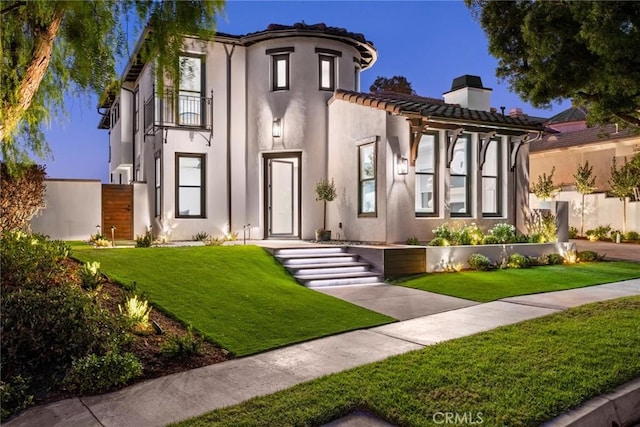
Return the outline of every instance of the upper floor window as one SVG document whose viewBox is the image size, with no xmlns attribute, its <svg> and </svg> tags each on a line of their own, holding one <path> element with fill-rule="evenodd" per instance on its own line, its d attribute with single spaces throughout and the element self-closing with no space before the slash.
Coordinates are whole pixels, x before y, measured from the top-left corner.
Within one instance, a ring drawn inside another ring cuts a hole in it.
<svg viewBox="0 0 640 427">
<path fill-rule="evenodd" d="M 289 90 L 290 86 L 290 55 L 295 51 L 294 47 L 281 47 L 277 48 L 267 49 L 265 53 L 271 56 L 271 90 L 274 91 Z"/>
<path fill-rule="evenodd" d="M 335 57 L 331 56 L 323 55 L 319 55 L 319 72 L 320 90 L 334 90 L 335 86 Z"/>
<path fill-rule="evenodd" d="M 432 216 L 437 215 L 438 211 L 437 182 L 437 157 L 438 141 L 437 134 L 423 134 L 417 148 L 417 156 L 415 164 L 415 208 L 416 216 Z"/>
<path fill-rule="evenodd" d="M 365 144 L 358 146 L 359 154 L 359 171 L 358 175 L 359 183 L 359 216 L 376 216 L 376 163 L 375 142 L 371 143 Z"/>
<path fill-rule="evenodd" d="M 112 105 L 111 110 L 111 128 L 113 128 L 118 121 L 120 117 L 120 105 L 119 100 Z"/>
<path fill-rule="evenodd" d="M 453 156 L 450 167 L 450 211 L 452 217 L 461 216 L 470 216 L 470 204 L 470 139 L 468 135 L 461 135 L 457 140 L 453 152 Z"/>
<path fill-rule="evenodd" d="M 202 119 L 203 113 L 203 89 L 204 63 L 203 58 L 199 57 L 181 56 L 179 60 L 181 68 L 179 85 L 178 90 L 178 124 L 188 126 L 201 126 L 203 123 Z"/>
<path fill-rule="evenodd" d="M 342 52 L 335 50 L 320 48 L 316 48 L 315 51 L 319 56 L 319 89 L 333 91 L 336 87 L 336 58 L 341 57 L 342 56 Z"/>
<path fill-rule="evenodd" d="M 500 177 L 501 164 L 500 159 L 500 145 L 498 140 L 493 139 L 489 141 L 485 154 L 484 164 L 482 170 L 482 210 L 483 216 L 500 216 L 501 195 L 500 192 L 501 188 Z"/>
</svg>

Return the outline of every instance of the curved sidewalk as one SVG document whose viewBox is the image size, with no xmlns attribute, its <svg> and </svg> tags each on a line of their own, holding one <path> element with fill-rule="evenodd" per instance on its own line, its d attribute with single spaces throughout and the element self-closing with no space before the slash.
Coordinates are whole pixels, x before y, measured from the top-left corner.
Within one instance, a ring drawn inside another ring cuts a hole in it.
<svg viewBox="0 0 640 427">
<path fill-rule="evenodd" d="M 350 332 L 304 343 L 142 382 L 113 393 L 65 400 L 33 408 L 4 424 L 11 427 L 26 426 L 158 426 L 196 416 L 221 407 L 237 404 L 256 396 L 272 393 L 318 377 L 352 368 L 437 343 L 489 330 L 501 326 L 539 317 L 584 304 L 640 294 L 640 278 L 627 281 L 556 292 L 514 297 L 421 317 L 369 329 Z"/>
</svg>

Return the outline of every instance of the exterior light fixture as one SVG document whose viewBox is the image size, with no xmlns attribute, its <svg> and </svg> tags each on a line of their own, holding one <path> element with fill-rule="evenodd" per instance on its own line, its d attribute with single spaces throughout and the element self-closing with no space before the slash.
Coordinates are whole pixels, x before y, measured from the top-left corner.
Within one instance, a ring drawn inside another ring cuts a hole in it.
<svg viewBox="0 0 640 427">
<path fill-rule="evenodd" d="M 399 175 L 407 175 L 408 173 L 408 160 L 406 157 L 398 156 L 396 160 L 396 173 Z"/>
<path fill-rule="evenodd" d="M 282 136 L 282 126 L 283 126 L 282 122 L 282 118 L 275 118 L 273 119 L 272 130 L 272 136 L 276 138 L 278 138 Z"/>
</svg>

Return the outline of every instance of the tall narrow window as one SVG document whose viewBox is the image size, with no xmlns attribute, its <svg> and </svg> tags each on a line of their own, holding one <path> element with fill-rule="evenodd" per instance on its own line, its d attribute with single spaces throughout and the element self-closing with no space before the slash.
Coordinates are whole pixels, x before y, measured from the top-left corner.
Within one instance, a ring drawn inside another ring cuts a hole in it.
<svg viewBox="0 0 640 427">
<path fill-rule="evenodd" d="M 278 54 L 272 56 L 272 87 L 273 91 L 284 90 L 289 90 L 289 53 L 286 54 Z"/>
<path fill-rule="evenodd" d="M 180 61 L 181 71 L 178 92 L 178 124 L 185 126 L 194 126 L 198 127 L 204 124 L 202 118 L 202 113 L 203 105 L 202 101 L 203 93 L 203 62 L 201 57 L 189 57 L 181 56 Z"/>
<path fill-rule="evenodd" d="M 359 92 L 360 90 L 360 73 L 361 71 L 359 66 L 357 64 L 354 68 L 354 91 Z"/>
<path fill-rule="evenodd" d="M 326 55 L 319 55 L 319 74 L 320 90 L 334 90 L 335 86 L 335 57 Z"/>
<path fill-rule="evenodd" d="M 376 164 L 375 143 L 370 143 L 359 146 L 359 216 L 376 216 Z"/>
<path fill-rule="evenodd" d="M 176 218 L 205 218 L 205 213 L 205 156 L 201 154 L 176 154 L 176 212 Z"/>
<path fill-rule="evenodd" d="M 452 161 L 450 167 L 450 208 L 452 217 L 461 216 L 470 216 L 470 163 L 469 159 L 470 147 L 470 140 L 468 135 L 462 135 L 457 140 L 454 148 Z"/>
<path fill-rule="evenodd" d="M 155 159 L 155 216 L 157 217 L 161 216 L 161 159 L 159 155 Z"/>
<path fill-rule="evenodd" d="M 489 140 L 485 155 L 485 159 L 482 171 L 482 210 L 483 216 L 500 216 L 500 203 L 501 205 L 500 184 L 500 145 L 498 140 Z"/>
<path fill-rule="evenodd" d="M 438 140 L 436 134 L 424 134 L 421 138 L 418 147 L 415 165 L 415 208 L 416 216 L 432 216 L 437 215 L 438 211 L 437 182 L 437 150 Z"/>
<path fill-rule="evenodd" d="M 138 88 L 136 88 L 133 95 L 133 107 L 134 115 L 133 119 L 134 123 L 134 132 L 137 132 L 139 128 L 139 93 Z"/>
</svg>

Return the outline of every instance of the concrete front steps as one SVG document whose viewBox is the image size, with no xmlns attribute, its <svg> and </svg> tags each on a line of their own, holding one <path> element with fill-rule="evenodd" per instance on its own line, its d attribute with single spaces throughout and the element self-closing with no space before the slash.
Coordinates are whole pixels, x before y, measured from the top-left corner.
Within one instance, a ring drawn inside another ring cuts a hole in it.
<svg viewBox="0 0 640 427">
<path fill-rule="evenodd" d="M 345 247 L 330 247 L 286 248 L 275 250 L 274 255 L 291 273 L 301 284 L 309 288 L 332 286 L 363 285 L 375 285 L 382 284 L 382 275 L 372 271 L 369 263 L 359 261 L 357 254 L 351 254 L 347 252 Z"/>
</svg>

